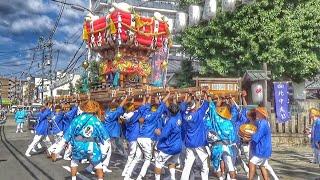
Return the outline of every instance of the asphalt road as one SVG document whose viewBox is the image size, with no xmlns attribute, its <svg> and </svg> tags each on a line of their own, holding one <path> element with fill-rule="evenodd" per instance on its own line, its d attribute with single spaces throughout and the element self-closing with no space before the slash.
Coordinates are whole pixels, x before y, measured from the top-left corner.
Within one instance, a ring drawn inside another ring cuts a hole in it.
<svg viewBox="0 0 320 180">
<path fill-rule="evenodd" d="M 32 141 L 33 135 L 29 132 L 15 134 L 15 124 L 11 118 L 9 118 L 6 124 L 0 128 L 0 180 L 30 180 L 34 179 L 45 180 L 56 180 L 71 179 L 69 172 L 69 161 L 61 160 L 53 162 L 49 159 L 47 159 L 45 154 L 40 148 L 39 153 L 35 154 L 31 157 L 25 157 L 24 153 L 28 145 Z M 296 148 L 290 147 L 284 148 L 274 147 L 273 154 L 270 163 L 280 179 L 309 180 L 320 178 L 320 169 L 318 165 L 309 163 L 312 156 L 310 147 L 304 147 Z M 114 172 L 106 174 L 104 179 L 109 180 L 121 180 L 121 173 L 127 158 L 117 153 L 114 153 L 111 158 L 110 169 Z M 79 166 L 79 171 L 78 179 L 88 180 L 91 179 L 95 179 L 94 175 L 89 174 L 83 170 L 87 164 L 83 164 Z M 146 179 L 151 180 L 153 179 L 153 165 L 150 166 Z M 238 179 L 247 179 L 240 167 L 238 167 L 239 171 Z M 196 179 L 201 179 L 197 167 L 195 167 L 196 175 Z M 136 177 L 141 165 L 139 165 L 134 173 L 133 177 Z M 182 170 L 177 169 L 177 179 L 179 179 Z M 164 179 L 168 179 L 168 171 L 165 169 Z M 210 179 L 217 179 L 211 174 Z"/>
</svg>

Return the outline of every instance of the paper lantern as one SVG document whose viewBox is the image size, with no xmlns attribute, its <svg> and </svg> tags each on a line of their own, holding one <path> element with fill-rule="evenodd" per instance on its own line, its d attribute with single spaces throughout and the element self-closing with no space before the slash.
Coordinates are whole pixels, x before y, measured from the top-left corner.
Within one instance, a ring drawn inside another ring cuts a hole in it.
<svg viewBox="0 0 320 180">
<path fill-rule="evenodd" d="M 215 17 L 216 16 L 217 6 L 217 1 L 215 0 L 206 0 L 205 3 L 204 9 L 203 12 L 203 19 L 205 20 L 209 20 Z"/>
<path fill-rule="evenodd" d="M 252 100 L 254 104 L 258 104 L 262 102 L 263 102 L 263 88 L 261 84 L 259 83 L 254 83 L 251 85 L 252 99 Z"/>
<path fill-rule="evenodd" d="M 190 5 L 189 8 L 189 26 L 193 26 L 199 24 L 201 17 L 201 12 L 202 10 L 200 6 L 196 5 Z"/>
<path fill-rule="evenodd" d="M 182 12 L 177 12 L 176 15 L 175 23 L 175 27 L 174 31 L 176 32 L 180 32 L 184 30 L 185 29 L 187 25 L 188 15 L 186 13 Z"/>
<path fill-rule="evenodd" d="M 225 11 L 230 11 L 231 12 L 235 10 L 235 8 L 236 0 L 223 0 L 222 3 L 222 10 Z"/>
</svg>

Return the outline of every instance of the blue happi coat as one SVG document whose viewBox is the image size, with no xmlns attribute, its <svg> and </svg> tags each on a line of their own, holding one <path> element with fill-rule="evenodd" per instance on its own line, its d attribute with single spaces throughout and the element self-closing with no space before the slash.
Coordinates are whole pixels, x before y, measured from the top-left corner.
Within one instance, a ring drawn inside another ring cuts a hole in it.
<svg viewBox="0 0 320 180">
<path fill-rule="evenodd" d="M 180 153 L 182 149 L 182 119 L 180 111 L 179 113 L 174 116 L 169 116 L 169 118 L 161 130 L 161 132 L 157 146 L 158 150 L 170 155 L 175 155 Z"/>
<path fill-rule="evenodd" d="M 37 125 L 35 129 L 36 135 L 41 135 L 45 136 L 48 135 L 49 131 L 49 127 L 48 118 L 51 114 L 51 110 L 48 108 L 46 108 L 46 109 L 39 113 L 38 121 Z"/>
<path fill-rule="evenodd" d="M 236 135 L 235 139 L 235 143 L 237 143 L 239 145 L 241 143 L 239 135 L 239 132 L 240 126 L 246 123 L 249 123 L 249 119 L 247 117 L 248 109 L 244 107 L 239 113 L 239 111 L 235 105 L 234 104 L 231 108 L 232 119 L 231 120 L 233 124 L 234 128 L 235 135 Z"/>
<path fill-rule="evenodd" d="M 72 159 L 77 160 L 87 159 L 88 158 L 90 162 L 94 165 L 99 164 L 102 160 L 102 154 L 99 145 L 104 143 L 104 141 L 110 138 L 108 134 L 100 120 L 95 116 L 91 114 L 85 113 L 75 118 L 71 123 L 70 126 L 64 135 L 65 142 L 70 142 L 72 146 Z"/>
<path fill-rule="evenodd" d="M 252 155 L 252 156 L 256 156 L 260 158 L 270 158 L 271 156 L 272 151 L 271 136 L 271 131 L 269 122 L 265 119 L 255 120 L 255 124 L 257 128 L 257 129 L 256 133 L 253 134 L 251 138 L 250 151 Z"/>
<path fill-rule="evenodd" d="M 134 111 L 132 116 L 131 117 L 126 119 L 125 122 L 125 136 L 126 138 L 129 142 L 136 141 L 138 137 L 139 133 L 139 118 L 141 118 L 144 112 L 145 108 L 144 106 L 140 106 L 139 109 Z"/>
<path fill-rule="evenodd" d="M 24 123 L 27 116 L 27 112 L 23 110 L 18 110 L 20 111 L 17 111 L 15 115 L 15 119 L 16 123 Z"/>
<path fill-rule="evenodd" d="M 64 113 L 62 112 L 56 112 L 52 114 L 50 124 L 51 130 L 50 128 L 49 134 L 52 135 L 58 134 L 59 132 L 63 131 L 64 123 L 65 125 L 64 120 Z"/>
<path fill-rule="evenodd" d="M 220 166 L 220 162 L 222 159 L 222 155 L 223 153 L 227 153 L 231 156 L 233 156 L 232 143 L 234 143 L 236 138 L 236 137 L 233 124 L 232 124 L 231 120 L 230 120 L 223 118 L 219 115 L 218 114 L 216 110 L 216 105 L 212 102 L 210 102 L 209 109 L 209 114 L 211 123 L 206 123 L 208 124 L 208 128 L 210 131 L 214 131 L 217 135 L 217 141 L 221 143 L 215 144 L 212 150 L 212 159 L 213 167 L 217 170 L 218 170 Z"/>
<path fill-rule="evenodd" d="M 119 138 L 121 134 L 121 126 L 119 122 L 118 123 L 118 119 L 124 112 L 124 111 L 123 107 L 118 107 L 115 111 L 107 110 L 105 114 L 105 117 L 104 126 L 111 138 Z"/>
<path fill-rule="evenodd" d="M 203 147 L 207 145 L 207 140 L 206 136 L 207 130 L 205 126 L 205 122 L 204 122 L 208 108 L 209 104 L 208 101 L 204 101 L 200 107 L 195 112 L 187 110 L 187 106 L 186 102 L 181 103 L 180 106 L 181 113 L 182 117 L 182 139 L 184 142 L 186 147 L 189 148 L 194 148 Z"/>
<path fill-rule="evenodd" d="M 311 142 L 312 148 L 316 148 L 316 144 L 320 143 L 320 118 L 317 118 L 314 122 L 312 127 L 311 134 Z"/>
<path fill-rule="evenodd" d="M 73 106 L 69 111 L 65 113 L 64 117 L 64 121 L 63 132 L 67 132 L 66 131 L 69 127 L 73 119 L 77 116 L 78 108 L 77 106 Z"/>
<path fill-rule="evenodd" d="M 166 106 L 162 101 L 159 105 L 159 106 L 155 112 L 152 112 L 151 109 L 151 104 L 148 103 L 143 106 L 144 110 L 144 112 L 142 116 L 144 119 L 144 123 L 140 125 L 139 133 L 138 137 L 143 138 L 150 138 L 154 141 L 158 140 L 157 139 L 157 137 L 154 132 L 157 127 L 158 129 L 159 125 L 159 120 L 164 111 L 166 107 Z"/>
</svg>

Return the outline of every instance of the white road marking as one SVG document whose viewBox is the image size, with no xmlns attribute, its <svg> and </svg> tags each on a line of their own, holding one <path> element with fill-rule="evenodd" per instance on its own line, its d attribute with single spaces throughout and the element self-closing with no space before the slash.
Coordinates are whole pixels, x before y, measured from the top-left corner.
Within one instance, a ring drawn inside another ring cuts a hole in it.
<svg viewBox="0 0 320 180">
<path fill-rule="evenodd" d="M 81 178 L 83 180 L 92 180 L 83 175 L 78 172 L 77 175 L 77 177 Z M 71 172 L 71 170 L 69 166 L 61 166 L 69 172 Z"/>
</svg>

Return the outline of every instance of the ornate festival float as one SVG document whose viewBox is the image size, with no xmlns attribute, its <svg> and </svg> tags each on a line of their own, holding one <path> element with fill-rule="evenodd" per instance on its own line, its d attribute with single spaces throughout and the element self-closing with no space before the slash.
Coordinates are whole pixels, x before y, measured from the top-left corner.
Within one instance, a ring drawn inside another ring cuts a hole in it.
<svg viewBox="0 0 320 180">
<path fill-rule="evenodd" d="M 101 86 L 92 89 L 84 88 L 86 90 L 90 91 L 90 97 L 99 101 L 108 101 L 115 97 L 120 97 L 125 95 L 140 97 L 147 93 L 159 95 L 165 93 L 168 87 L 166 87 L 166 74 L 168 62 L 169 49 L 171 45 L 171 36 L 167 18 L 156 11 L 153 17 L 147 17 L 141 16 L 129 5 L 125 3 L 113 3 L 111 8 L 106 16 L 99 17 L 91 15 L 86 17 L 83 26 L 83 38 L 87 44 L 90 52 L 100 57 L 99 66 L 99 74 L 101 81 Z M 183 93 L 186 91 L 195 91 L 199 88 L 184 89 L 174 90 Z M 84 67 L 86 70 L 90 64 L 85 60 Z M 80 99 L 85 99 L 87 95 L 80 95 Z M 84 87 L 87 81 L 84 81 Z"/>
<path fill-rule="evenodd" d="M 85 19 L 83 26 L 83 38 L 89 49 L 90 54 L 96 54 L 100 60 L 98 61 L 100 81 L 101 85 L 92 89 L 88 88 L 88 75 L 87 70 L 89 65 L 89 61 L 84 61 L 83 66 L 86 72 L 83 78 L 82 86 L 85 93 L 78 95 L 77 99 L 86 99 L 91 98 L 101 102 L 107 102 L 116 97 L 122 97 L 126 95 L 132 96 L 138 99 L 147 93 L 159 96 L 165 93 L 169 89 L 182 97 L 184 93 L 200 93 L 201 89 L 209 88 L 211 94 L 221 93 L 209 87 L 199 86 L 190 88 L 176 89 L 166 87 L 166 76 L 168 61 L 169 50 L 172 43 L 168 22 L 168 18 L 155 11 L 154 17 L 145 17 L 140 15 L 129 5 L 125 3 L 113 3 L 109 13 L 105 16 L 100 17 L 89 14 Z M 238 89 L 233 92 L 228 92 L 228 95 L 232 94 L 236 96 L 239 95 Z M 74 97 L 60 97 L 63 99 L 69 98 L 74 99 Z"/>
</svg>

